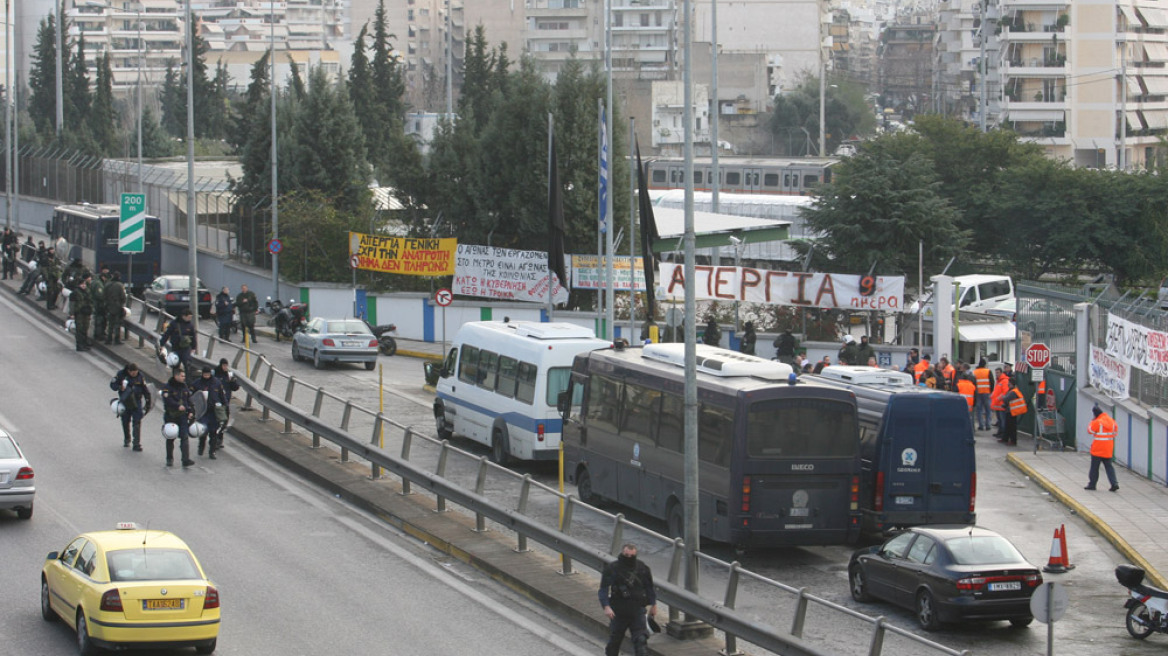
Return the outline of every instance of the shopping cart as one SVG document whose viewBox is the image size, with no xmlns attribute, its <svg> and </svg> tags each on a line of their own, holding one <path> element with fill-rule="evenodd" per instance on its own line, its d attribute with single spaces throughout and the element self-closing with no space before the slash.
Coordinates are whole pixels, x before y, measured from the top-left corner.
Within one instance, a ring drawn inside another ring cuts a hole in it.
<svg viewBox="0 0 1168 656">
<path fill-rule="evenodd" d="M 1035 453 L 1042 448 L 1061 451 L 1067 447 L 1064 442 L 1065 436 L 1065 429 L 1064 418 L 1056 411 L 1038 411 L 1035 423 L 1035 432 L 1034 449 Z"/>
</svg>

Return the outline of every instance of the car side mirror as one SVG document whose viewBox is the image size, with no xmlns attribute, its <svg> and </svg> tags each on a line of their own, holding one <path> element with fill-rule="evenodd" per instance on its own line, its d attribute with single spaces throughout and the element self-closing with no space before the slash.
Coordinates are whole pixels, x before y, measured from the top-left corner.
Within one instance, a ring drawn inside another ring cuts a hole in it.
<svg viewBox="0 0 1168 656">
<path fill-rule="evenodd" d="M 52 551 L 47 554 L 46 559 L 47 560 L 55 560 L 59 558 L 59 552 L 55 551 Z"/>
</svg>

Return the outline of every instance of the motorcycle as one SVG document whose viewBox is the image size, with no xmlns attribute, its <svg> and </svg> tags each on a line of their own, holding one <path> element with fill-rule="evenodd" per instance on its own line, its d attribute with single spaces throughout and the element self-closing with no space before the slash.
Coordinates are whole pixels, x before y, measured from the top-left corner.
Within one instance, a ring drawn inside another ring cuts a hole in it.
<svg viewBox="0 0 1168 656">
<path fill-rule="evenodd" d="M 1119 583 L 1129 590 L 1130 598 L 1125 602 L 1127 631 L 1136 639 L 1145 639 L 1154 632 L 1168 633 L 1168 591 L 1144 584 L 1145 569 L 1130 565 L 1119 565 L 1114 572 Z"/>
<path fill-rule="evenodd" d="M 396 353 L 397 347 L 396 339 L 387 333 L 396 332 L 396 324 L 387 324 L 375 326 L 366 322 L 366 324 L 378 340 L 380 353 L 388 356 L 392 356 Z"/>
<path fill-rule="evenodd" d="M 288 305 L 281 308 L 268 322 L 270 326 L 274 327 L 277 343 L 284 337 L 291 339 L 295 333 L 305 331 L 307 326 L 308 304 L 291 300 Z"/>
<path fill-rule="evenodd" d="M 270 317 L 268 325 L 272 325 L 272 319 L 284 306 L 280 299 L 272 299 L 272 297 L 268 296 L 264 306 L 260 308 L 260 313 L 264 314 Z"/>
</svg>

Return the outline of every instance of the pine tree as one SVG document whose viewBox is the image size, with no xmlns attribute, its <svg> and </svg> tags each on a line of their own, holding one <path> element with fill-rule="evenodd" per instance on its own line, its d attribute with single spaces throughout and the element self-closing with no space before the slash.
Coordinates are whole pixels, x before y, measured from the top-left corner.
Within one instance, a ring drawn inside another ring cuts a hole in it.
<svg viewBox="0 0 1168 656">
<path fill-rule="evenodd" d="M 116 123 L 117 117 L 114 108 L 112 83 L 113 77 L 110 56 L 107 51 L 98 61 L 96 87 L 93 97 L 90 111 L 87 120 L 90 132 L 103 155 L 110 156 L 117 154 L 118 138 Z"/>
<path fill-rule="evenodd" d="M 75 44 L 75 48 L 70 48 L 67 43 L 64 53 L 67 57 L 68 64 L 64 79 L 65 117 L 65 127 L 67 131 L 83 132 L 87 130 L 87 117 L 90 110 L 91 100 L 87 65 L 85 57 L 85 40 L 83 34 Z"/>
<path fill-rule="evenodd" d="M 373 135 L 376 119 L 376 111 L 372 86 L 372 76 L 366 49 L 367 25 L 362 27 L 355 41 L 348 74 L 348 94 L 359 122 L 365 135 Z"/>
<path fill-rule="evenodd" d="M 299 189 L 316 190 L 333 197 L 335 206 L 342 211 L 355 212 L 367 209 L 370 196 L 367 186 L 368 170 L 364 155 L 365 143 L 351 104 L 343 88 L 330 82 L 323 68 L 313 68 L 310 73 L 305 99 L 295 113 L 293 137 L 294 160 L 292 164 Z"/>
<path fill-rule="evenodd" d="M 46 138 L 51 138 L 55 131 L 56 99 L 56 48 L 54 15 L 50 14 L 39 23 L 29 75 L 30 95 L 28 101 L 28 110 L 39 135 Z"/>
<path fill-rule="evenodd" d="M 186 102 L 185 87 L 179 78 L 179 74 L 176 70 L 176 64 L 175 60 L 168 60 L 161 94 L 162 126 L 169 135 L 178 138 L 185 138 L 186 132 Z"/>
</svg>

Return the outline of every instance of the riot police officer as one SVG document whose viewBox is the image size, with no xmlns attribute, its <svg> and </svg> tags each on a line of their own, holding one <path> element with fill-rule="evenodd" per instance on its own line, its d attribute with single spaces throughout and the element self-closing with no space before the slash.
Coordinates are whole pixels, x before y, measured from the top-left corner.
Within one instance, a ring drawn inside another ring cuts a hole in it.
<svg viewBox="0 0 1168 656">
<path fill-rule="evenodd" d="M 55 257 L 48 251 L 41 268 L 43 272 L 43 280 L 46 285 L 45 295 L 46 307 L 50 310 L 55 310 L 57 307 L 56 302 L 61 291 L 60 282 L 61 270 Z"/>
<path fill-rule="evenodd" d="M 605 649 L 606 656 L 618 656 L 625 631 L 631 632 L 635 656 L 648 656 L 648 628 L 646 618 L 646 605 L 650 617 L 655 617 L 657 609 L 655 588 L 650 568 L 637 560 L 637 546 L 625 543 L 617 560 L 606 565 L 603 570 L 598 595 L 600 603 L 609 619 L 609 640 Z"/>
<path fill-rule="evenodd" d="M 130 447 L 132 442 L 132 451 L 141 452 L 141 423 L 143 416 L 151 410 L 152 398 L 144 376 L 139 370 L 137 364 L 131 362 L 118 372 L 110 383 L 111 389 L 118 393 L 118 401 L 121 405 L 119 415 L 123 429 L 124 447 Z"/>
<path fill-rule="evenodd" d="M 230 402 L 234 391 L 240 390 L 240 383 L 236 380 L 235 375 L 230 366 L 229 361 L 225 358 L 221 358 L 218 365 L 214 371 L 214 375 L 220 382 L 223 388 L 225 399 L 222 408 L 222 414 L 219 408 L 215 410 L 219 425 L 217 448 L 221 449 L 225 447 L 224 436 L 230 416 L 231 409 Z"/>
<path fill-rule="evenodd" d="M 108 269 L 103 268 L 100 274 L 92 279 L 89 284 L 89 290 L 94 310 L 93 315 L 93 340 L 109 343 L 106 332 L 106 309 L 104 289 L 109 277 Z"/>
<path fill-rule="evenodd" d="M 159 341 L 159 347 L 164 346 L 169 343 L 172 352 L 177 354 L 184 369 L 189 367 L 192 353 L 197 347 L 197 336 L 192 320 L 192 311 L 188 306 L 179 311 L 179 316 L 169 324 Z"/>
<path fill-rule="evenodd" d="M 195 418 L 205 424 L 206 430 L 198 437 L 198 455 L 203 455 L 207 447 L 208 438 L 210 438 L 210 449 L 208 455 L 209 459 L 216 459 L 215 452 L 218 448 L 220 428 L 219 416 L 226 418 L 223 409 L 228 400 L 222 384 L 219 379 L 213 375 L 212 367 L 204 366 L 201 370 L 201 376 L 192 383 L 190 387 L 193 393 L 206 393 L 206 410 L 202 417 Z"/>
<path fill-rule="evenodd" d="M 82 279 L 71 293 L 70 300 L 75 326 L 75 342 L 77 351 L 88 351 L 90 347 L 90 339 L 88 334 L 93 307 L 92 301 L 87 287 L 89 279 Z"/>
<path fill-rule="evenodd" d="M 174 448 L 175 439 L 179 441 L 182 467 L 188 467 L 196 463 L 190 458 L 189 449 L 189 429 L 192 411 L 191 392 L 186 383 L 186 374 L 182 367 L 176 367 L 161 393 L 165 411 L 164 418 L 166 422 L 175 424 L 178 429 L 176 437 L 172 438 L 168 437 L 166 441 L 166 466 L 173 466 Z"/>
</svg>

